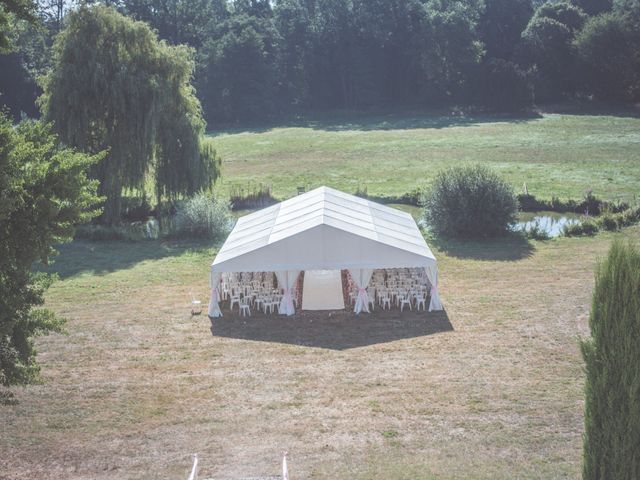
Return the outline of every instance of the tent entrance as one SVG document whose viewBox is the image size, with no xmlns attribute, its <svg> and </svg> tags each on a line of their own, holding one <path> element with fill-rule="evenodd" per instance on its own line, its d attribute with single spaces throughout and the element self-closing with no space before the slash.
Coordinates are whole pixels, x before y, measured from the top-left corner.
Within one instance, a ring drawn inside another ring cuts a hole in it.
<svg viewBox="0 0 640 480">
<path fill-rule="evenodd" d="M 345 308 L 342 285 L 342 278 L 340 270 L 306 270 L 304 276 L 302 307 L 303 310 L 340 310 Z"/>
</svg>

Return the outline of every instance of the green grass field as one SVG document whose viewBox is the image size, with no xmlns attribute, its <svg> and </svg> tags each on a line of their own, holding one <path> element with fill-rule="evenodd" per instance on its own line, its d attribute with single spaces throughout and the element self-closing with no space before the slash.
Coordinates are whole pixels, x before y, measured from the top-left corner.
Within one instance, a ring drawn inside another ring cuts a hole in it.
<svg viewBox="0 0 640 480">
<path fill-rule="evenodd" d="M 640 118 L 632 115 L 591 115 L 545 114 L 537 118 L 503 119 L 492 117 L 427 117 L 404 115 L 371 116 L 343 119 L 301 122 L 296 126 L 267 128 L 214 134 L 223 160 L 223 178 L 219 185 L 224 192 L 234 184 L 245 185 L 251 182 L 270 184 L 278 199 L 295 195 L 297 186 L 313 187 L 325 184 L 352 193 L 359 187 L 367 187 L 369 194 L 399 195 L 427 185 L 437 170 L 463 162 L 480 162 L 494 167 L 521 192 L 525 181 L 530 192 L 539 197 L 581 198 L 589 188 L 602 198 L 629 200 L 640 193 Z"/>
</svg>

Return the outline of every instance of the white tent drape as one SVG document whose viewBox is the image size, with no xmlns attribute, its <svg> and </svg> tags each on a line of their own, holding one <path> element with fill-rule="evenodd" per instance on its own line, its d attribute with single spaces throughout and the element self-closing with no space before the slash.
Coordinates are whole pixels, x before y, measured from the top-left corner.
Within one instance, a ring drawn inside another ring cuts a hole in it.
<svg viewBox="0 0 640 480">
<path fill-rule="evenodd" d="M 208 316 L 214 318 L 222 317 L 222 313 L 219 305 L 220 297 L 219 287 L 222 276 L 222 273 L 212 271 L 210 275 L 210 279 L 211 293 L 209 305 Z"/>
<path fill-rule="evenodd" d="M 295 310 L 293 302 L 292 291 L 299 274 L 300 274 L 300 270 L 290 270 L 286 271 L 279 271 L 275 272 L 278 281 L 278 285 L 283 289 L 283 296 L 279 308 L 279 314 L 291 316 L 295 314 Z"/>
<path fill-rule="evenodd" d="M 443 310 L 443 306 L 439 295 L 438 288 L 438 273 L 437 266 L 433 265 L 435 266 L 424 267 L 431 286 L 429 311 L 439 310 Z"/>
<path fill-rule="evenodd" d="M 369 314 L 369 298 L 366 289 L 369 284 L 373 273 L 373 269 L 351 269 L 350 272 L 352 277 L 358 288 L 358 293 L 356 300 L 354 311 L 357 315 L 363 311 Z"/>
</svg>

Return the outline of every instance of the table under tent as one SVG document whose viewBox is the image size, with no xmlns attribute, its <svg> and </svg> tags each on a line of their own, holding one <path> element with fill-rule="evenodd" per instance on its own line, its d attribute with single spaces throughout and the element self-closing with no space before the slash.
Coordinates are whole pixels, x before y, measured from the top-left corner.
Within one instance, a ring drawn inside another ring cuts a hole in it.
<svg viewBox="0 0 640 480">
<path fill-rule="evenodd" d="M 377 309 L 443 310 L 438 291 L 438 270 L 436 260 L 410 214 L 327 187 L 321 187 L 288 200 L 242 217 L 238 221 L 213 262 L 210 275 L 211 295 L 208 315 L 213 318 L 222 316 L 221 304 L 246 316 L 257 310 L 267 314 L 294 315 L 296 310 L 329 310 L 352 309 L 356 314 Z"/>
</svg>

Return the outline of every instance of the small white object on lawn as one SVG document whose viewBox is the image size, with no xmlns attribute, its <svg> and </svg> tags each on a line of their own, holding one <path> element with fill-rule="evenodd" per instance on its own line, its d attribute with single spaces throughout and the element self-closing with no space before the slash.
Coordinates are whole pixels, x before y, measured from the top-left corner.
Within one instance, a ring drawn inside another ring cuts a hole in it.
<svg viewBox="0 0 640 480">
<path fill-rule="evenodd" d="M 191 304 L 191 314 L 193 315 L 200 314 L 202 311 L 202 303 L 201 301 L 196 299 L 195 295 L 194 295 L 190 291 L 191 299 L 192 297 Z"/>
<path fill-rule="evenodd" d="M 289 480 L 288 469 L 287 458 L 288 452 L 285 451 L 283 454 L 282 471 L 283 469 L 282 479 L 285 480 Z"/>
<path fill-rule="evenodd" d="M 188 478 L 188 480 L 197 480 L 198 464 L 198 456 L 197 454 L 193 454 L 193 464 L 191 472 Z"/>
</svg>

